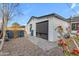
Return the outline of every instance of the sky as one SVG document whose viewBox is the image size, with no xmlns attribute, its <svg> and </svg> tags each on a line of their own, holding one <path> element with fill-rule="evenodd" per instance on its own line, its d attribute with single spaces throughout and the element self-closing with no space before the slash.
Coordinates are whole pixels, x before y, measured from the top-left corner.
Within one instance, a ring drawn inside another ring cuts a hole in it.
<svg viewBox="0 0 79 59">
<path fill-rule="evenodd" d="M 64 17 L 64 18 L 68 18 L 72 16 L 77 14 L 78 13 L 79 15 L 79 4 L 74 4 L 60 3 L 21 3 L 19 9 L 21 10 L 19 11 L 23 13 L 23 15 L 17 16 L 16 16 L 11 20 L 8 22 L 8 26 L 11 26 L 12 24 L 12 23 L 16 22 L 20 24 L 21 25 L 26 25 L 29 20 L 32 16 L 41 16 L 53 13 L 56 13 Z M 72 11 L 74 10 L 77 12 Z"/>
</svg>

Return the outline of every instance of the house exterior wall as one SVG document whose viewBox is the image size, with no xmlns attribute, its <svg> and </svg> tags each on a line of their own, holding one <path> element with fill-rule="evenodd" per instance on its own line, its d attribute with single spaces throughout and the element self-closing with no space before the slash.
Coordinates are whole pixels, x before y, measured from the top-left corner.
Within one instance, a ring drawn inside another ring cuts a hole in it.
<svg viewBox="0 0 79 59">
<path fill-rule="evenodd" d="M 62 26 L 62 27 L 64 31 L 65 32 L 66 32 L 66 28 L 70 25 L 68 23 L 62 20 L 55 17 L 50 18 L 51 20 L 49 22 L 49 40 L 52 41 L 57 41 L 59 38 L 57 36 L 58 33 L 57 32 L 55 29 L 58 27 L 56 26 Z"/>
<path fill-rule="evenodd" d="M 74 21 L 71 21 L 69 18 L 68 20 L 70 21 L 66 21 L 70 23 L 71 28 L 71 32 L 72 34 L 76 34 L 77 32 L 77 30 L 73 30 L 72 28 L 73 28 L 72 24 L 78 24 L 79 22 L 79 21 L 74 19 Z M 74 27 L 77 28 L 77 25 Z"/>
<path fill-rule="evenodd" d="M 50 17 L 37 18 L 39 19 L 35 18 L 33 18 L 29 23 L 28 25 L 27 23 L 27 31 L 29 35 L 31 34 L 30 31 L 29 27 L 30 29 L 30 24 L 32 24 L 32 29 L 34 33 L 33 32 L 34 35 L 32 36 L 36 36 L 36 23 L 43 22 L 43 21 L 47 21 L 48 19 L 48 41 L 57 41 L 58 40 L 57 35 L 57 31 L 56 33 L 55 28 L 58 26 L 62 26 L 64 29 L 65 30 L 69 24 L 66 22 L 62 20 L 52 16 L 48 16 Z"/>
<path fill-rule="evenodd" d="M 67 18 L 67 22 L 69 22 L 71 26 L 71 30 L 72 36 L 74 33 L 74 36 L 77 32 L 77 25 L 79 22 L 79 16 L 74 16 L 72 17 L 68 19 Z M 75 26 L 72 25 L 76 24 L 75 25 Z"/>
<path fill-rule="evenodd" d="M 47 18 L 38 18 L 40 19 L 33 18 L 29 23 L 29 25 L 28 23 L 26 27 L 27 31 L 27 34 L 30 35 L 31 34 L 30 31 L 30 24 L 32 24 L 32 29 L 34 33 L 33 36 L 36 36 L 36 23 L 37 23 L 48 20 Z"/>
<path fill-rule="evenodd" d="M 32 29 L 34 33 L 33 32 L 33 36 L 36 36 L 36 29 L 35 18 L 33 18 L 29 23 L 29 25 L 28 23 L 26 27 L 27 31 L 27 34 L 30 35 L 31 35 L 30 28 L 30 24 L 32 24 Z"/>
</svg>

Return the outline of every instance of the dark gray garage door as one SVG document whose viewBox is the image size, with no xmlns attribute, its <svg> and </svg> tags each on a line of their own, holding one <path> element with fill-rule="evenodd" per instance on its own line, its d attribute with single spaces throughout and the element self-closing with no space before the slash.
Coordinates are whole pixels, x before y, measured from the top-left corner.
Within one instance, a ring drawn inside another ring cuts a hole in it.
<svg viewBox="0 0 79 59">
<path fill-rule="evenodd" d="M 48 40 L 48 21 L 42 21 L 44 22 L 40 22 L 36 24 L 36 36 L 44 39 Z"/>
</svg>

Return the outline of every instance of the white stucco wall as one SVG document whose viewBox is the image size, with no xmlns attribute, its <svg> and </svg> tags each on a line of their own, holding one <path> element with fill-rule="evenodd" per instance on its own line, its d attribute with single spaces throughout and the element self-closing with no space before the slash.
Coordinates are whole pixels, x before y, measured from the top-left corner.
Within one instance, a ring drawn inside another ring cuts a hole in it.
<svg viewBox="0 0 79 59">
<path fill-rule="evenodd" d="M 35 33 L 36 29 L 35 18 L 34 18 L 27 24 L 26 28 L 27 30 L 27 34 L 30 35 L 31 35 L 30 28 L 30 24 L 32 24 L 32 30 L 34 31 L 33 35 L 36 36 L 36 31 Z"/>
<path fill-rule="evenodd" d="M 58 40 L 57 35 L 57 31 L 56 33 L 55 29 L 57 26 L 61 26 L 65 29 L 64 30 L 68 27 L 69 24 L 66 22 L 55 17 L 51 16 L 50 17 L 46 17 L 35 19 L 37 18 L 33 18 L 29 23 L 26 28 L 27 28 L 28 35 L 29 33 L 30 35 L 30 31 L 29 27 L 30 29 L 30 24 L 32 24 L 32 29 L 34 32 L 34 36 L 36 36 L 36 23 L 48 20 L 48 40 L 51 41 L 57 41 Z"/>
<path fill-rule="evenodd" d="M 66 28 L 70 25 L 68 23 L 55 17 L 50 17 L 52 18 L 48 18 L 50 19 L 49 24 L 49 41 L 56 41 L 60 38 L 57 37 L 57 33 L 58 34 L 55 30 L 57 26 L 62 26 L 64 30 L 64 32 L 66 32 Z"/>
<path fill-rule="evenodd" d="M 30 24 L 32 24 L 32 29 L 34 33 L 33 32 L 33 36 L 36 36 L 36 23 L 40 22 L 45 21 L 48 19 L 46 18 L 40 18 L 42 19 L 38 18 L 40 19 L 33 18 L 29 23 L 29 24 L 26 25 L 27 33 L 29 36 L 31 34 L 30 29 Z"/>
</svg>

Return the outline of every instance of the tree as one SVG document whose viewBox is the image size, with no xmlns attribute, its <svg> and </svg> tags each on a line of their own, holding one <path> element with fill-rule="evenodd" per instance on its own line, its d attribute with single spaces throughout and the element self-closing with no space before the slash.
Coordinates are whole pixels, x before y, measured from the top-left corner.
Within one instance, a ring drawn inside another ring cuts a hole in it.
<svg viewBox="0 0 79 59">
<path fill-rule="evenodd" d="M 2 43 L 0 47 L 0 51 L 1 50 L 4 43 L 6 32 L 6 28 L 8 21 L 12 19 L 14 16 L 18 15 L 22 14 L 21 13 L 18 8 L 19 8 L 19 5 L 21 4 L 15 3 L 3 3 L 1 4 L 0 5 L 0 13 L 2 16 L 2 21 L 3 21 L 2 25 L 3 35 L 2 39 Z"/>
<path fill-rule="evenodd" d="M 18 36 L 18 31 L 16 31 L 20 28 L 20 24 L 19 24 L 16 22 L 15 21 L 12 25 L 12 26 L 14 29 L 13 31 L 14 35 L 15 40 Z"/>
<path fill-rule="evenodd" d="M 15 22 L 11 25 L 14 26 L 19 26 L 21 25 L 16 22 Z"/>
</svg>

